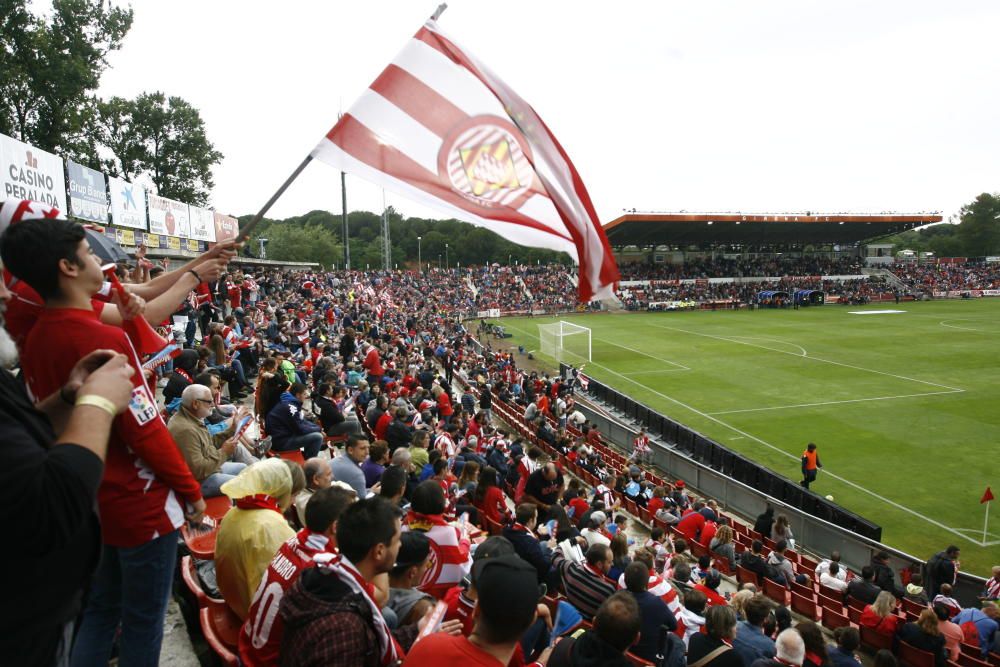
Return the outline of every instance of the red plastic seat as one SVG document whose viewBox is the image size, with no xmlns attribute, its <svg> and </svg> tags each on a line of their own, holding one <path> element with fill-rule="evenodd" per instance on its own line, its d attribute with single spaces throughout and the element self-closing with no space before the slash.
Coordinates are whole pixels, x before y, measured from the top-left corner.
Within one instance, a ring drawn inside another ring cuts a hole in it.
<svg viewBox="0 0 1000 667">
<path fill-rule="evenodd" d="M 217 525 L 209 527 L 202 523 L 202 529 L 191 529 L 186 522 L 181 529 L 181 536 L 192 556 L 200 560 L 214 560 L 214 551 L 217 537 L 218 529 Z"/>
<path fill-rule="evenodd" d="M 781 605 L 787 604 L 787 588 L 783 585 L 769 578 L 765 577 L 763 583 L 763 591 L 764 595 Z"/>
<path fill-rule="evenodd" d="M 850 620 L 844 613 L 835 611 L 825 606 L 821 608 L 821 621 L 823 626 L 831 630 L 834 630 L 839 627 L 847 627 L 851 625 Z"/>
<path fill-rule="evenodd" d="M 630 652 L 626 652 L 625 655 L 630 664 L 636 667 L 655 667 L 655 663 L 646 660 Z"/>
<path fill-rule="evenodd" d="M 503 527 L 501 523 L 492 519 L 489 517 L 484 516 L 489 534 L 492 536 L 497 535 L 502 535 Z"/>
<path fill-rule="evenodd" d="M 935 656 L 930 652 L 919 649 L 903 641 L 900 641 L 897 656 L 901 664 L 905 667 L 935 667 Z M 864 641 L 864 629 L 862 629 L 862 644 Z"/>
<path fill-rule="evenodd" d="M 709 554 L 713 559 L 716 568 L 722 575 L 731 576 L 735 573 L 730 564 L 729 559 L 715 552 L 710 550 Z"/>
<path fill-rule="evenodd" d="M 879 633 L 873 629 L 865 626 L 860 626 L 860 633 L 861 647 L 874 653 L 881 649 L 892 650 L 893 640 L 892 636 Z M 926 654 L 931 657 L 931 664 L 927 667 L 934 667 L 934 663 L 933 656 L 929 653 Z"/>
<path fill-rule="evenodd" d="M 238 647 L 238 637 L 242 623 L 232 610 L 223 602 L 209 599 L 209 603 L 201 609 L 199 617 L 202 631 L 206 641 L 219 658 L 222 663 L 228 667 L 236 667 L 240 664 L 237 657 Z"/>
<path fill-rule="evenodd" d="M 832 599 L 840 601 L 840 604 L 843 605 L 844 593 L 823 584 L 819 584 L 818 591 L 820 595 L 828 597 Z"/>
<path fill-rule="evenodd" d="M 305 461 L 304 456 L 301 450 L 290 450 L 288 451 L 276 451 L 277 456 L 283 459 L 293 461 L 304 467 Z"/>
<path fill-rule="evenodd" d="M 961 654 L 969 655 L 976 658 L 981 658 L 981 651 L 978 645 L 974 645 L 963 641 L 960 644 Z"/>
<path fill-rule="evenodd" d="M 200 609 L 208 604 L 208 597 L 201 586 L 193 560 L 190 556 L 184 556 L 181 560 L 181 575 L 186 587 L 193 596 L 199 609 Z"/>
<path fill-rule="evenodd" d="M 759 585 L 759 580 L 757 574 L 739 565 L 736 568 L 736 576 L 739 584 L 750 583 L 757 585 Z"/>
<path fill-rule="evenodd" d="M 211 517 L 216 520 L 221 520 L 232 507 L 232 500 L 227 496 L 224 495 L 215 497 L 205 498 L 206 506 L 205 515 Z"/>
<path fill-rule="evenodd" d="M 963 649 L 957 658 L 957 663 L 963 667 L 990 667 L 990 663 L 977 657 L 982 654 L 977 652 L 977 656 L 973 656 L 967 653 Z"/>
<path fill-rule="evenodd" d="M 817 612 L 817 606 L 815 602 L 812 598 L 808 598 L 794 591 L 791 592 L 791 609 L 813 621 L 819 620 L 819 616 Z"/>
</svg>

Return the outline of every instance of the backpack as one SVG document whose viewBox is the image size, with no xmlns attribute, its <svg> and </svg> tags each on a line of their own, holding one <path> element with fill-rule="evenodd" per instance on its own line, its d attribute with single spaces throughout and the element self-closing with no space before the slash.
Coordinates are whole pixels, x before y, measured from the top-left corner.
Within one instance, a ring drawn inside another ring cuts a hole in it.
<svg viewBox="0 0 1000 667">
<path fill-rule="evenodd" d="M 963 642 L 975 646 L 979 646 L 979 633 L 976 625 L 972 620 L 961 623 L 960 627 L 963 633 Z"/>
</svg>

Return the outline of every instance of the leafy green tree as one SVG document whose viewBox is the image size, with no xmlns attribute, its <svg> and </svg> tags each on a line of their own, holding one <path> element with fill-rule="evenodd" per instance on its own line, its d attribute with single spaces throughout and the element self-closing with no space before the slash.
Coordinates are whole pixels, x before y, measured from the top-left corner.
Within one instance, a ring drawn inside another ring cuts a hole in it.
<svg viewBox="0 0 1000 667">
<path fill-rule="evenodd" d="M 960 242 L 961 254 L 965 256 L 980 256 L 1000 254 L 1000 195 L 987 193 L 982 193 L 972 202 L 963 207 L 960 212 L 961 221 L 956 231 Z"/>
<path fill-rule="evenodd" d="M 97 166 L 97 153 L 91 130 L 97 104 L 93 93 L 107 64 L 107 55 L 120 47 L 133 21 L 133 10 L 117 8 L 100 0 L 53 0 L 51 13 L 41 16 L 32 13 L 26 0 L 0 0 L 0 131 L 46 150 L 57 152 L 92 166 Z"/>
<path fill-rule="evenodd" d="M 258 238 L 267 238 L 266 252 L 269 259 L 281 259 L 289 261 L 298 261 L 315 262 L 328 266 L 340 261 L 342 256 L 342 249 L 334 235 L 320 226 L 304 226 L 280 224 L 271 224 L 256 233 L 248 245 L 255 253 L 259 247 Z"/>
<path fill-rule="evenodd" d="M 206 205 L 213 185 L 212 167 L 220 162 L 223 156 L 207 138 L 204 123 L 197 109 L 180 97 L 167 97 L 161 92 L 140 94 L 134 101 L 116 97 L 98 104 L 98 135 L 100 142 L 110 150 L 114 157 L 103 161 L 102 166 L 110 173 L 132 179 L 139 175 L 146 175 L 153 181 L 159 195 L 197 205 Z"/>
</svg>

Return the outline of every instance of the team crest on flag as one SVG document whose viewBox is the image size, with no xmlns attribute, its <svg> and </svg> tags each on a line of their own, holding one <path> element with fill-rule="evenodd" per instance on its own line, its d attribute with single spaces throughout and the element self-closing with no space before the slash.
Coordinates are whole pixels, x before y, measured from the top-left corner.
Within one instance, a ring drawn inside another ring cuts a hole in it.
<svg viewBox="0 0 1000 667">
<path fill-rule="evenodd" d="M 527 200 L 534 173 L 524 147 L 528 146 L 514 126 L 509 122 L 495 116 L 478 116 L 468 120 L 456 129 L 442 145 L 439 161 L 439 170 L 448 180 L 455 191 L 467 199 L 483 207 L 506 206 L 519 207 Z"/>
</svg>

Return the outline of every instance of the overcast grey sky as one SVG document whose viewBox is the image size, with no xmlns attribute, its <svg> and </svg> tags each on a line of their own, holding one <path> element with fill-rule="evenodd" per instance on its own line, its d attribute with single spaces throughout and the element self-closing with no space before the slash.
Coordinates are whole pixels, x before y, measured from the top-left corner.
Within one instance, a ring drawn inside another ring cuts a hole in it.
<svg viewBox="0 0 1000 667">
<path fill-rule="evenodd" d="M 486 63 L 536 108 L 576 163 L 604 224 L 626 209 L 709 211 L 942 211 L 948 216 L 980 192 L 1000 190 L 1000 39 L 1000 1 L 860 1 L 551 2 L 453 0 L 440 20 L 440 28 Z M 99 94 L 130 96 L 157 89 L 186 99 L 200 109 L 211 139 L 226 158 L 216 169 L 212 206 L 232 214 L 254 213 L 378 74 L 434 9 L 434 1 L 328 1 L 132 0 L 136 19 L 121 51 L 113 54 Z M 279 218 L 318 209 L 340 211 L 339 175 L 321 163 L 313 163 L 270 212 Z M 348 176 L 349 209 L 382 210 L 382 192 L 373 185 Z M 407 215 L 436 215 L 390 193 L 388 202 Z"/>
</svg>

